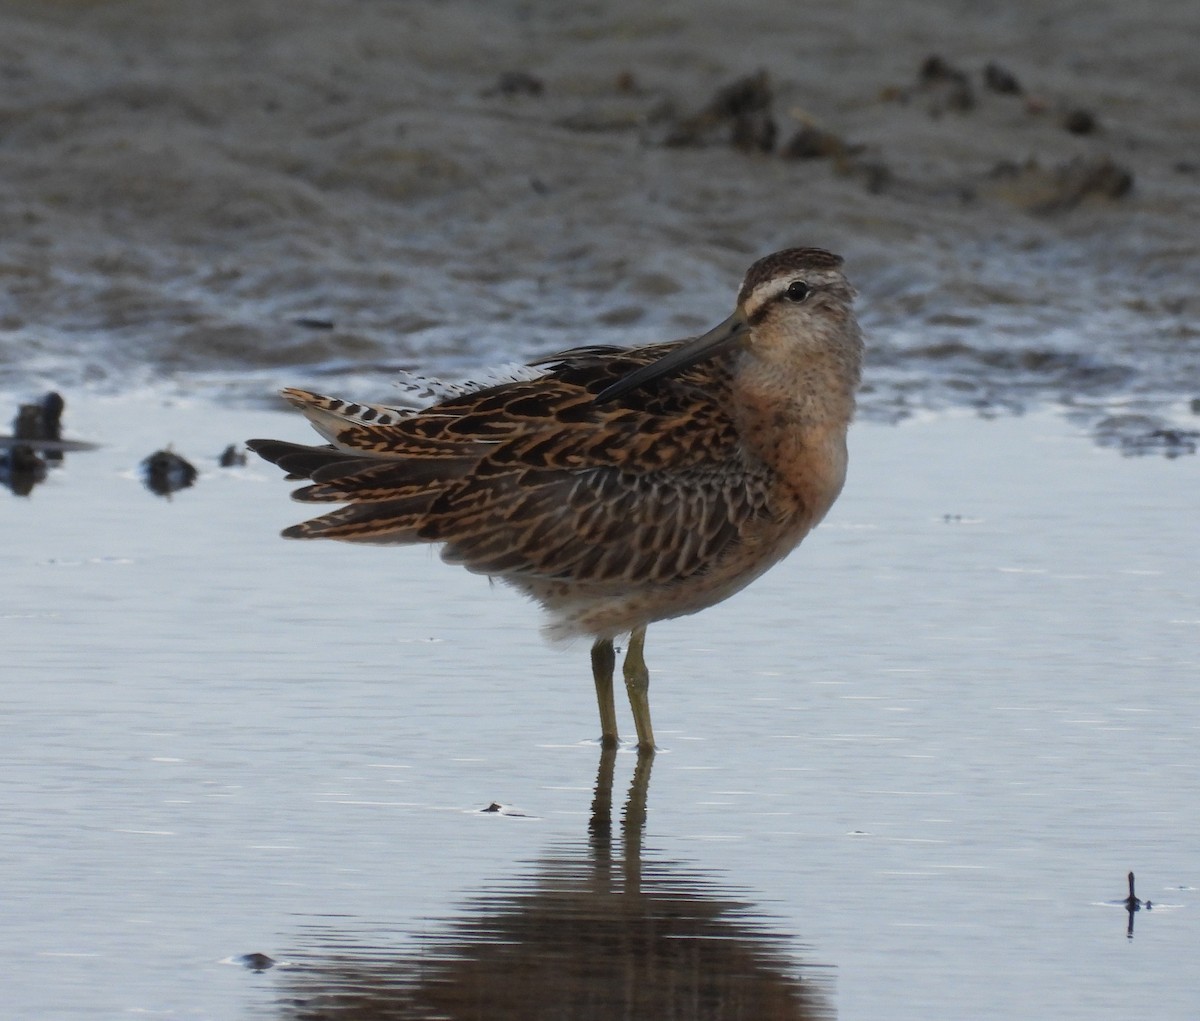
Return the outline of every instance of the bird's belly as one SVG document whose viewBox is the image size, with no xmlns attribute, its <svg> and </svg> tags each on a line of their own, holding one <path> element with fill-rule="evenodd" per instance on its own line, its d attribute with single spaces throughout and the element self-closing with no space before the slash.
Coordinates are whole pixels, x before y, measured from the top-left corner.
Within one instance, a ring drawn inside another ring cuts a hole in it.
<svg viewBox="0 0 1200 1021">
<path fill-rule="evenodd" d="M 545 631 L 552 640 L 564 640 L 581 636 L 611 638 L 656 621 L 692 614 L 723 601 L 751 583 L 790 553 L 809 530 L 805 522 L 803 527 L 789 529 L 770 536 L 749 536 L 703 573 L 665 583 L 639 585 L 635 581 L 585 587 L 574 581 L 521 578 L 505 579 L 541 603 L 551 616 Z"/>
</svg>

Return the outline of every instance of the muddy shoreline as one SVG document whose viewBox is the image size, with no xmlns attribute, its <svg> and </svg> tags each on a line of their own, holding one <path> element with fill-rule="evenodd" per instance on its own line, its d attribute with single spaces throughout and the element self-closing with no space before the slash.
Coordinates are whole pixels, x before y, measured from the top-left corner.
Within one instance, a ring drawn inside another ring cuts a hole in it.
<svg viewBox="0 0 1200 1021">
<path fill-rule="evenodd" d="M 0 69 L 7 85 L 0 115 L 0 265 L 7 280 L 0 319 L 0 388 L 28 399 L 47 389 L 117 392 L 149 383 L 257 403 L 279 384 L 342 376 L 387 397 L 389 372 L 416 366 L 453 375 L 586 342 L 633 343 L 696 332 L 723 317 L 738 275 L 755 255 L 793 243 L 823 244 L 846 255 L 871 343 L 864 412 L 891 420 L 928 408 L 974 407 L 989 415 L 1054 401 L 1097 423 L 1117 412 L 1155 416 L 1159 428 L 1189 428 L 1200 365 L 1194 282 L 1198 267 L 1200 80 L 1190 48 L 1200 23 L 1194 4 L 1165 0 L 1147 10 L 1063 2 L 987 11 L 948 0 L 906 6 L 902 15 L 878 0 L 803 11 L 778 1 L 744 13 L 682 0 L 647 11 L 629 2 L 568 12 L 541 3 L 354 4 L 316 0 L 169 6 L 142 0 L 102 5 L 67 1 L 51 4 L 12 2 L 0 14 Z"/>
</svg>

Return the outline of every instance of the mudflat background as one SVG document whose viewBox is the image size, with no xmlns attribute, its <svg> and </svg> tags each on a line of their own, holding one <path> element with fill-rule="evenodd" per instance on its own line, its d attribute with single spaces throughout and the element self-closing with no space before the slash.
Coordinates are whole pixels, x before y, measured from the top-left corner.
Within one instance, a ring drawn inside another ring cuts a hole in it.
<svg viewBox="0 0 1200 1021">
<path fill-rule="evenodd" d="M 25 1019 L 195 1018 L 648 1017 L 1184 1019 L 1196 1016 L 1200 669 L 1197 280 L 1200 276 L 1200 10 L 1195 3 L 771 3 L 69 2 L 4 0 L 0 19 L 0 422 L 51 388 L 65 396 L 68 453 L 23 497 L 0 490 L 0 882 L 0 1014 Z M 740 275 L 758 255 L 792 244 L 819 244 L 847 256 L 870 354 L 845 494 L 803 549 L 740 596 L 702 615 L 651 628 L 647 650 L 662 751 L 648 777 L 630 752 L 601 757 L 585 649 L 544 646 L 532 606 L 421 551 L 282 542 L 276 532 L 300 517 L 269 465 L 219 466 L 217 453 L 250 435 L 313 436 L 273 395 L 288 383 L 386 402 L 402 369 L 458 376 L 581 343 L 638 343 L 694 333 L 727 316 Z M 164 499 L 144 489 L 138 462 L 169 443 L 199 469 L 195 485 Z M 1127 871 L 1150 910 L 1124 911 Z"/>
<path fill-rule="evenodd" d="M 1200 15 L 1188 0 L 1141 3 L 669 3 L 257 2 L 8 2 L 0 10 L 0 267 L 6 290 L 0 322 L 0 385 L 121 387 L 162 378 L 256 396 L 304 363 L 330 371 L 403 365 L 462 371 L 590 341 L 640 342 L 694 332 L 723 317 L 740 274 L 757 255 L 793 244 L 819 244 L 846 255 L 873 347 L 864 405 L 893 418 L 917 407 L 963 405 L 1002 410 L 1044 398 L 1079 402 L 1200 397 L 1195 277 L 1200 260 L 1200 73 L 1193 51 Z M 762 71 L 761 89 L 713 103 L 722 88 Z"/>
</svg>

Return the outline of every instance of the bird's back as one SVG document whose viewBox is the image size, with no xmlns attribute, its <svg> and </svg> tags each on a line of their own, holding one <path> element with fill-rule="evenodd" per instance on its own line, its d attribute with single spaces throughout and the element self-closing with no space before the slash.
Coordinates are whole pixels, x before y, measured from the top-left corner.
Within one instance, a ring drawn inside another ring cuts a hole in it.
<svg viewBox="0 0 1200 1021">
<path fill-rule="evenodd" d="M 255 451 L 311 484 L 293 494 L 300 501 L 346 505 L 286 530 L 291 538 L 330 538 L 369 543 L 443 543 L 445 560 L 512 582 L 554 609 L 557 603 L 608 600 L 631 593 L 665 593 L 713 572 L 757 522 L 771 520 L 772 471 L 743 450 L 729 403 L 729 365 L 723 358 L 655 382 L 620 404 L 597 404 L 594 395 L 629 372 L 662 356 L 672 344 L 631 350 L 594 347 L 568 351 L 542 363 L 544 374 L 454 395 L 420 411 L 353 404 L 296 389 L 284 394 L 305 412 L 332 445 L 317 448 L 269 440 L 252 441 Z"/>
</svg>

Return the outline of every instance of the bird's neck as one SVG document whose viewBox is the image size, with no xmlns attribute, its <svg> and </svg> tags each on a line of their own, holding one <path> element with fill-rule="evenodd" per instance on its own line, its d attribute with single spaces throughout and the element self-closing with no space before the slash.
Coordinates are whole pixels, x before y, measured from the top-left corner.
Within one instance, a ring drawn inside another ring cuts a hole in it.
<svg viewBox="0 0 1200 1021">
<path fill-rule="evenodd" d="M 788 512 L 805 517 L 810 527 L 822 518 L 839 494 L 845 479 L 847 462 L 846 431 L 854 413 L 858 374 L 857 367 L 834 354 L 809 356 L 795 372 L 781 372 L 766 366 L 748 368 L 740 374 L 736 385 L 739 433 L 748 452 L 768 466 L 786 484 L 796 506 Z"/>
</svg>

